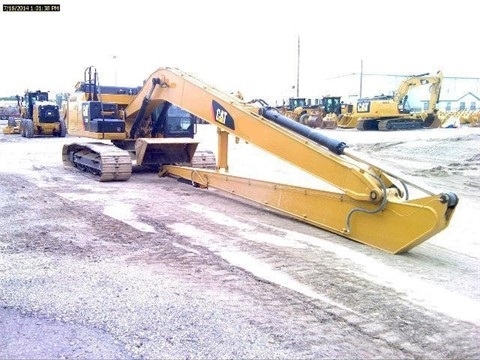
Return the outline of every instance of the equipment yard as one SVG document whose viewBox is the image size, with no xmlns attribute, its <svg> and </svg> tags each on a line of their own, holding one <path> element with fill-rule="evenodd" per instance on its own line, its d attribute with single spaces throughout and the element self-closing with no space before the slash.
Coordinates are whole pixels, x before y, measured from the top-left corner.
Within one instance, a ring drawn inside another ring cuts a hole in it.
<svg viewBox="0 0 480 360">
<path fill-rule="evenodd" d="M 327 135 L 346 142 L 350 148 L 436 190 L 456 193 L 460 201 L 448 228 L 407 252 L 397 256 L 300 222 L 214 189 L 202 189 L 152 172 L 134 172 L 128 181 L 98 182 L 90 176 L 63 165 L 62 146 L 79 137 L 27 137 L 0 134 L 0 359 L 89 358 L 93 359 L 202 358 L 283 359 L 331 358 L 354 359 L 478 359 L 480 355 L 480 231 L 477 223 L 480 219 L 480 128 L 464 127 L 457 129 L 431 129 L 391 132 L 365 132 L 344 129 L 324 130 Z M 269 180 L 308 183 L 307 178 L 246 142 L 230 142 L 230 171 Z M 216 126 L 198 124 L 199 147 L 216 151 Z"/>
</svg>

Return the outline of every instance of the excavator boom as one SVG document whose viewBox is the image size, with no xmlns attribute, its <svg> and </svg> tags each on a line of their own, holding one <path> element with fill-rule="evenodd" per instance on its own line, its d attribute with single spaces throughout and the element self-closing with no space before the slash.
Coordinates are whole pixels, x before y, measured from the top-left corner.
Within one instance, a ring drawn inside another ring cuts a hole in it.
<svg viewBox="0 0 480 360">
<path fill-rule="evenodd" d="M 452 193 L 433 194 L 427 191 L 427 196 L 417 199 L 408 199 L 407 182 L 395 175 L 369 163 L 346 151 L 347 144 L 327 137 L 280 114 L 277 110 L 262 103 L 248 103 L 241 99 L 224 93 L 177 69 L 171 68 L 160 68 L 151 75 L 137 96 L 125 109 L 127 119 L 137 118 L 144 111 L 148 112 L 163 103 L 171 103 L 218 127 L 218 162 L 216 171 L 197 169 L 186 166 L 164 165 L 159 174 L 184 178 L 201 187 L 216 187 L 267 206 L 301 220 L 359 242 L 393 253 L 402 253 L 418 245 L 447 227 L 459 199 Z M 228 134 L 242 139 L 282 159 L 337 188 L 338 193 L 238 177 L 228 174 Z M 147 104 L 143 103 L 145 98 L 149 99 Z"/>
<path fill-rule="evenodd" d="M 247 103 L 237 98 L 221 92 L 193 77 L 177 69 L 165 68 L 159 70 L 148 79 L 146 84 L 129 106 L 125 110 L 126 118 L 133 118 L 141 111 L 144 95 L 152 91 L 148 84 L 157 84 L 151 95 L 150 105 L 153 109 L 163 102 L 173 103 L 189 112 L 210 123 L 215 125 L 225 132 L 230 133 L 304 170 L 345 191 L 350 196 L 360 200 L 379 199 L 382 193 L 381 186 L 374 176 L 359 170 L 359 165 L 349 164 L 336 155 L 341 154 L 346 144 L 323 136 L 311 129 L 283 116 L 272 107 L 258 107 Z M 333 152 L 326 148 L 318 146 L 318 140 L 329 147 Z M 291 129 L 302 129 L 303 133 L 296 132 Z M 311 136 L 312 141 L 305 141 L 307 136 Z M 225 164 L 220 164 L 219 168 L 226 168 Z"/>
<path fill-rule="evenodd" d="M 440 70 L 434 76 L 430 76 L 429 73 L 413 76 L 409 78 L 402 82 L 397 90 L 394 95 L 394 99 L 397 103 L 401 103 L 410 90 L 416 87 L 422 86 L 430 84 L 430 89 L 429 112 L 433 111 L 439 101 L 441 86 L 443 79 L 443 74 Z"/>
</svg>

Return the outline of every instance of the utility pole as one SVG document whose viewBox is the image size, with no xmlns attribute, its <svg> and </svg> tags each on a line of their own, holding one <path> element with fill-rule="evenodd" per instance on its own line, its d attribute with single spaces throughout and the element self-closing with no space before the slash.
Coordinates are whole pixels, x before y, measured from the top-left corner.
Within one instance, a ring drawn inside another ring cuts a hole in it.
<svg viewBox="0 0 480 360">
<path fill-rule="evenodd" d="M 298 34 L 298 44 L 297 49 L 298 47 L 297 54 L 297 74 L 296 91 L 296 96 L 298 99 L 299 95 L 299 86 L 300 68 L 300 37 Z"/>
<path fill-rule="evenodd" d="M 114 63 L 114 71 L 115 79 L 114 77 L 115 81 L 115 86 L 117 86 L 117 72 L 118 68 L 117 63 L 117 56 L 115 55 L 112 56 Z"/>
<path fill-rule="evenodd" d="M 361 61 L 360 78 L 360 85 L 359 94 L 359 98 L 362 98 L 363 82 L 363 58 Z"/>
</svg>

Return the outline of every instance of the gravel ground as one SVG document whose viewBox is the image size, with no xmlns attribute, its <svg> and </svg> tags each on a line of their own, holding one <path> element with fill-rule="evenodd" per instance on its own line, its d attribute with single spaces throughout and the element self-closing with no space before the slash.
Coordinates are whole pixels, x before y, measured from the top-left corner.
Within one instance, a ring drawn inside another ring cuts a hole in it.
<svg viewBox="0 0 480 360">
<path fill-rule="evenodd" d="M 83 175 L 63 168 L 60 158 L 62 144 L 72 139 L 44 138 L 25 139 L 15 136 L 0 136 L 0 359 L 40 359 L 63 358 L 101 359 L 193 358 L 290 359 L 346 358 L 391 359 L 479 359 L 480 350 L 477 344 L 480 333 L 478 231 L 471 226 L 473 217 L 478 219 L 478 148 L 479 133 L 469 130 L 464 133 L 435 133 L 438 139 L 422 138 L 422 131 L 412 139 L 392 141 L 390 134 L 383 140 L 357 141 L 353 147 L 373 156 L 396 154 L 395 165 L 411 175 L 457 192 L 467 207 L 459 207 L 456 219 L 444 233 L 404 255 L 393 256 L 275 214 L 264 209 L 211 190 L 203 190 L 149 173 L 135 173 L 127 183 L 98 183 Z M 450 153 L 444 155 L 444 172 L 440 174 L 432 148 L 445 152 L 450 142 L 456 142 L 457 158 Z M 334 137 L 353 137 L 353 132 L 335 132 Z M 418 152 L 398 151 L 412 145 Z M 242 151 L 250 156 L 250 147 Z"/>
<path fill-rule="evenodd" d="M 9 323 L 21 325 L 16 342 L 0 350 L 0 357 L 22 357 L 36 354 L 29 352 L 33 342 L 39 358 L 52 356 L 104 358 L 112 357 L 161 358 L 260 358 L 346 357 L 353 353 L 371 357 L 387 354 L 403 357 L 401 352 L 384 344 L 379 348 L 376 342 L 331 314 L 313 306 L 293 292 L 287 292 L 235 268 L 209 253 L 184 245 L 181 237 L 166 230 L 161 234 L 140 234 L 128 225 L 91 210 L 87 212 L 62 198 L 32 185 L 20 178 L 4 176 L 0 182 L 3 197 L 8 184 L 16 184 L 17 191 L 10 188 L 10 195 L 2 205 L 2 212 L 10 214 L 1 220 L 1 228 L 7 229 L 6 238 L 2 243 L 2 285 L 0 296 Z M 317 322 L 325 329 L 313 348 L 304 339 L 308 322 Z M 50 331 L 62 341 L 61 347 L 51 349 Z M 341 342 L 342 332 L 356 338 L 355 343 Z M 360 339 L 370 344 L 363 349 L 355 348 Z M 35 323 L 36 331 L 32 335 L 29 330 Z M 31 323 L 23 328 L 21 320 Z M 310 320 L 302 320 L 311 311 Z M 299 324 L 292 322 L 292 318 L 299 318 Z"/>
</svg>

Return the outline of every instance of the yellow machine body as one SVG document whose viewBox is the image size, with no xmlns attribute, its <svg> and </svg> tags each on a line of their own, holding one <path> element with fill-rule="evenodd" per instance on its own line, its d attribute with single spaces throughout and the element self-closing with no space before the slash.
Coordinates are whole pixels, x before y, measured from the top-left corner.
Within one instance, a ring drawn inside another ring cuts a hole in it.
<svg viewBox="0 0 480 360">
<path fill-rule="evenodd" d="M 100 107 L 104 103 L 111 103 L 117 105 L 113 113 L 111 107 L 107 109 L 100 109 L 98 115 L 107 118 L 117 118 L 121 121 L 123 111 L 131 102 L 135 97 L 132 92 L 132 88 L 126 88 L 118 87 L 109 92 L 94 95 L 93 92 L 87 92 L 88 85 L 83 82 L 78 82 L 75 87 L 75 92 L 68 98 L 66 108 L 64 111 L 64 118 L 66 122 L 69 134 L 72 135 L 96 139 L 117 140 L 126 140 L 128 129 L 122 131 L 112 128 L 116 131 L 95 131 L 91 125 L 92 120 L 88 115 L 90 109 L 89 106 L 91 101 L 96 101 Z"/>
</svg>

